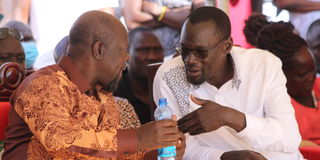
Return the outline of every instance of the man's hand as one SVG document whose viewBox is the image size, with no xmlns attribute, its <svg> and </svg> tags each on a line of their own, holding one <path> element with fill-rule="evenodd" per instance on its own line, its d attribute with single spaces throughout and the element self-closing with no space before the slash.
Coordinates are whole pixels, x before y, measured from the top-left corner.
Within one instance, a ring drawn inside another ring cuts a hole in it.
<svg viewBox="0 0 320 160">
<path fill-rule="evenodd" d="M 160 15 L 162 11 L 162 7 L 158 5 L 155 3 L 154 3 L 147 1 L 143 1 L 142 8 L 143 11 L 155 16 L 159 16 Z"/>
<path fill-rule="evenodd" d="M 186 146 L 186 138 L 184 134 L 180 132 L 178 133 L 180 133 L 180 137 L 178 145 L 176 145 L 177 154 L 177 158 L 175 159 L 179 160 L 182 160 L 185 150 Z"/>
<path fill-rule="evenodd" d="M 221 155 L 221 160 L 267 160 L 266 158 L 259 153 L 253 151 L 245 150 L 241 150 L 239 151 L 232 151 L 223 153 L 222 157 Z"/>
<path fill-rule="evenodd" d="M 169 119 L 165 119 L 167 120 L 163 120 L 155 121 L 147 123 L 136 129 L 138 138 L 138 148 L 141 149 L 152 150 L 165 147 L 172 146 L 176 146 L 179 144 L 179 140 L 181 137 L 179 130 L 178 130 L 176 121 Z"/>
<path fill-rule="evenodd" d="M 245 128 L 246 124 L 245 119 L 245 115 L 238 111 L 228 107 L 226 107 L 214 102 L 200 99 L 193 96 L 191 96 L 192 101 L 197 104 L 202 106 L 202 107 L 190 113 L 179 120 L 178 121 L 178 129 L 184 133 L 188 133 L 191 135 L 195 135 L 208 132 L 219 129 L 221 127 L 226 125 L 234 129 L 239 132 Z"/>
</svg>

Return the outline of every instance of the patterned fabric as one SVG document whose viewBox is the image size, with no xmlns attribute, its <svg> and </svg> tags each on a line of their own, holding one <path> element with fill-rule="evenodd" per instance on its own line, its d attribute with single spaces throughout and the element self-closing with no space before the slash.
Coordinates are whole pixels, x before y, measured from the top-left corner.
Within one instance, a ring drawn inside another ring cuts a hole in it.
<svg viewBox="0 0 320 160">
<path fill-rule="evenodd" d="M 15 117 L 10 115 L 11 121 L 8 128 L 6 143 L 6 150 L 4 154 L 4 159 L 30 159 L 34 160 L 65 159 L 106 159 L 110 160 L 123 159 L 128 159 L 137 160 L 143 158 L 144 152 L 137 153 L 136 148 L 136 135 L 134 130 L 126 129 L 122 129 L 138 126 L 139 122 L 135 118 L 131 108 L 127 101 L 117 101 L 120 106 L 117 105 L 114 97 L 109 93 L 104 92 L 100 87 L 90 88 L 88 84 L 84 83 L 80 73 L 68 58 L 62 58 L 59 65 L 50 66 L 32 74 L 22 83 L 13 95 L 11 100 L 12 106 L 11 114 L 15 112 L 20 117 Z M 21 140 L 16 136 L 11 135 L 12 131 L 17 131 L 18 126 L 11 125 L 21 117 L 30 131 L 22 131 L 28 133 L 22 136 L 27 138 Z M 120 111 L 123 118 L 126 111 L 131 111 L 131 117 L 120 124 Z M 27 144 L 26 148 L 21 147 L 23 144 Z M 31 139 L 26 137 L 31 133 Z M 27 155 L 23 154 L 27 149 Z M 131 124 L 129 120 L 133 120 Z"/>
<path fill-rule="evenodd" d="M 115 99 L 117 104 L 119 108 L 120 114 L 120 120 L 121 118 L 120 125 L 121 129 L 129 129 L 136 128 L 141 126 L 141 124 L 137 115 L 134 110 L 133 106 L 129 103 L 127 99 L 123 99 L 123 98 L 116 97 Z"/>
<path fill-rule="evenodd" d="M 179 104 L 179 108 L 183 116 L 188 114 L 190 109 L 189 98 L 190 91 L 198 89 L 201 85 L 193 85 L 189 83 L 188 83 L 186 75 L 185 67 L 183 66 L 176 66 L 176 67 L 169 70 L 169 71 L 165 72 L 163 77 L 162 78 L 170 89 L 177 100 Z M 240 86 L 241 82 L 240 76 L 239 73 L 239 67 L 237 64 L 236 59 L 231 55 L 233 54 L 229 54 L 227 55 L 231 56 L 233 66 L 235 73 L 233 78 L 232 79 L 232 84 L 231 88 L 235 88 L 238 90 Z"/>
<path fill-rule="evenodd" d="M 120 120 L 118 111 L 115 103 L 110 95 L 108 96 L 100 92 L 98 97 L 101 99 L 101 103 L 94 98 L 81 93 L 77 88 L 67 77 L 64 72 L 59 71 L 48 76 L 42 76 L 30 83 L 30 87 L 16 100 L 15 108 L 17 112 L 27 123 L 34 134 L 49 152 L 50 156 L 64 158 L 68 155 L 74 155 L 66 148 L 69 148 L 75 145 L 85 148 L 92 148 L 99 151 L 109 151 L 109 154 L 115 154 L 117 146 L 116 130 Z M 28 155 L 29 159 L 35 159 L 35 154 L 30 151 Z M 31 141 L 28 149 L 32 150 L 32 143 L 36 144 L 34 137 Z M 93 143 L 87 143 L 89 139 Z M 71 97 L 69 98 L 63 98 L 60 97 Z M 73 156 L 74 159 L 78 155 Z M 94 135 L 93 129 L 96 133 Z"/>
<path fill-rule="evenodd" d="M 188 96 L 190 92 L 191 85 L 188 82 L 187 84 L 185 69 L 183 66 L 179 66 L 177 67 L 172 69 L 164 74 L 163 80 L 167 83 L 168 87 L 170 88 L 177 99 L 177 101 L 179 104 L 180 109 L 183 115 L 185 115 L 189 113 L 189 103 Z"/>
</svg>

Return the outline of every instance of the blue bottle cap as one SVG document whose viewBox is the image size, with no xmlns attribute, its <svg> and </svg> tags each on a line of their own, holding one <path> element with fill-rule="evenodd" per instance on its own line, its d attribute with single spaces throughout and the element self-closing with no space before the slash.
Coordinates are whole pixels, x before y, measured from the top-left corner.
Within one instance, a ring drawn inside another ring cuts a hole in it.
<svg viewBox="0 0 320 160">
<path fill-rule="evenodd" d="M 166 98 L 160 98 L 159 101 L 159 106 L 166 105 L 167 105 L 167 102 Z"/>
</svg>

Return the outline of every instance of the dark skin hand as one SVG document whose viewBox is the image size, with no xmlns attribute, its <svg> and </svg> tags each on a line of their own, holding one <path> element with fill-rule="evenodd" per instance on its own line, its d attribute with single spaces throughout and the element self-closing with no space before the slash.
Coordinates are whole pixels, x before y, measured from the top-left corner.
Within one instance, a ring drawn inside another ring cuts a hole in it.
<svg viewBox="0 0 320 160">
<path fill-rule="evenodd" d="M 152 150 L 165 147 L 171 146 L 175 146 L 179 144 L 180 137 L 180 133 L 176 127 L 176 121 L 170 119 L 167 119 L 163 120 L 155 121 L 147 123 L 136 129 L 138 138 L 138 148 L 141 149 L 145 149 Z"/>
<path fill-rule="evenodd" d="M 223 126 L 228 126 L 234 129 L 238 132 L 242 131 L 246 126 L 245 114 L 242 113 L 232 108 L 226 107 L 214 102 L 197 98 L 191 95 L 191 98 L 194 103 L 203 106 L 178 120 L 178 127 L 180 131 L 184 133 L 188 133 L 191 135 L 197 135 L 203 133 L 210 132 L 218 129 Z"/>
<path fill-rule="evenodd" d="M 179 132 L 180 136 L 178 143 L 176 146 L 176 151 L 177 155 L 176 160 L 182 160 L 185 150 L 186 146 L 186 139 L 185 135 L 181 132 Z M 172 119 L 175 121 L 177 120 L 177 116 L 176 115 L 172 115 Z"/>
<path fill-rule="evenodd" d="M 245 150 L 242 150 L 238 151 L 234 151 L 226 152 L 221 156 L 221 160 L 267 160 L 266 158 L 259 153 L 253 151 Z"/>
<path fill-rule="evenodd" d="M 180 136 L 179 140 L 180 140 L 178 144 L 176 146 L 177 155 L 176 160 L 182 160 L 185 150 L 186 146 L 186 138 L 184 134 L 180 132 Z"/>
</svg>

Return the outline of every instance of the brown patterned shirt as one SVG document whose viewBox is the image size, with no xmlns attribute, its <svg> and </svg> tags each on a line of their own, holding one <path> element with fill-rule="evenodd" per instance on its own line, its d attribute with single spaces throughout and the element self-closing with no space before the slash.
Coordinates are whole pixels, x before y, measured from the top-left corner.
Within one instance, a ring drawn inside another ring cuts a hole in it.
<svg viewBox="0 0 320 160">
<path fill-rule="evenodd" d="M 4 160 L 9 159 L 37 159 L 41 160 L 52 159 L 108 159 L 112 160 L 119 159 L 142 159 L 144 154 L 136 151 L 137 145 L 137 138 L 135 130 L 131 129 L 140 125 L 140 123 L 135 121 L 130 124 L 131 119 L 120 123 L 120 114 L 119 110 L 125 110 L 124 108 L 117 105 L 113 96 L 97 88 L 91 88 L 80 72 L 71 61 L 69 57 L 63 57 L 59 64 L 46 67 L 34 73 L 27 78 L 22 83 L 12 96 L 10 102 L 12 106 L 9 115 L 9 126 L 6 131 Z M 124 103 L 118 100 L 118 104 Z"/>
</svg>

